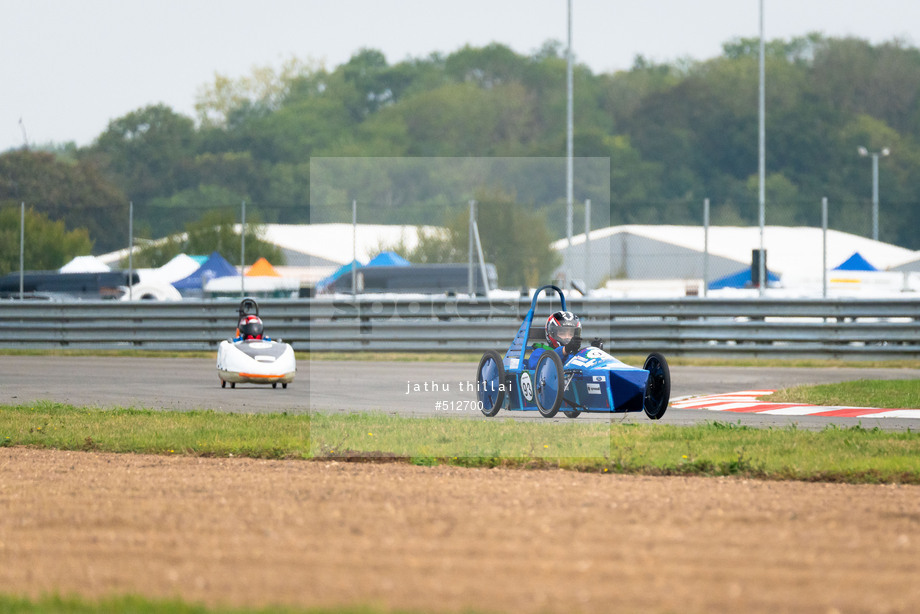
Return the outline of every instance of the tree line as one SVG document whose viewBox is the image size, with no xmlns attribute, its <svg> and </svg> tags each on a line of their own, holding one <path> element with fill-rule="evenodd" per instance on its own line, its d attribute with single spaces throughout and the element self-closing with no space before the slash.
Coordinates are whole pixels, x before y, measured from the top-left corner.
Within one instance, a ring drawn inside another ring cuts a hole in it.
<svg viewBox="0 0 920 614">
<path fill-rule="evenodd" d="M 311 158 L 557 158 L 565 155 L 566 64 L 562 44 L 550 41 L 531 55 L 519 54 L 499 44 L 389 63 L 381 52 L 366 48 L 335 68 L 294 60 L 235 80 L 219 76 L 199 93 L 195 117 L 186 117 L 161 104 L 138 109 L 116 119 L 86 148 L 67 144 L 0 154 L 0 208 L 17 207 L 22 200 L 50 220 L 63 221 L 66 232 L 85 229 L 96 253 L 124 247 L 127 235 L 127 202 L 134 202 L 136 234 L 149 240 L 181 231 L 208 211 L 237 209 L 243 200 L 260 222 L 349 221 L 354 189 L 312 185 Z M 714 224 L 757 224 L 758 40 L 736 39 L 726 43 L 720 56 L 702 61 L 651 62 L 639 55 L 630 70 L 599 74 L 578 63 L 574 72 L 575 156 L 609 160 L 600 180 L 576 181 L 575 200 L 592 199 L 599 223 L 701 224 L 702 199 L 711 199 Z M 919 250 L 920 179 L 920 50 L 899 40 L 874 45 L 856 38 L 830 38 L 814 34 L 802 38 L 771 40 L 766 46 L 766 222 L 779 225 L 819 225 L 821 197 L 830 199 L 832 227 L 862 235 L 870 234 L 871 165 L 856 149 L 892 150 L 880 165 L 882 240 Z M 387 189 L 366 197 L 373 222 L 448 224 L 467 206 L 450 182 L 404 169 L 401 182 L 386 178 Z M 520 184 L 469 186 L 468 190 L 500 191 L 543 216 L 551 239 L 565 236 L 565 177 L 549 175 Z M 339 209 L 311 206 L 319 193 L 344 201 Z M 379 177 L 350 174 L 356 185 L 380 184 Z"/>
</svg>

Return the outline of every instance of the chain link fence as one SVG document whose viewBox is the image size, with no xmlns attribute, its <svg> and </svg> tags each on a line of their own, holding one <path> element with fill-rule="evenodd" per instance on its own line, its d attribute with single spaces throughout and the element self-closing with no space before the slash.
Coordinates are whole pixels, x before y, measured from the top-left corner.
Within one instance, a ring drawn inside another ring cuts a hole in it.
<svg viewBox="0 0 920 614">
<path fill-rule="evenodd" d="M 870 242 L 875 206 L 867 197 L 828 202 L 825 225 L 821 202 L 804 202 L 800 199 L 768 200 L 765 206 L 766 229 L 762 240 L 758 224 L 758 204 L 753 201 L 703 198 L 651 201 L 617 198 L 610 184 L 611 170 L 608 158 L 575 158 L 573 203 L 566 202 L 566 159 L 560 158 L 317 158 L 311 160 L 309 182 L 301 186 L 300 205 L 277 206 L 258 202 L 227 202 L 231 196 L 208 194 L 70 212 L 59 203 L 24 203 L 27 210 L 64 223 L 70 231 L 88 219 L 93 221 L 93 254 L 126 249 L 129 243 L 154 255 L 134 266 L 160 265 L 173 251 L 202 251 L 207 241 L 232 263 L 252 264 L 261 252 L 257 240 L 272 238 L 253 232 L 247 248 L 240 240 L 238 226 L 243 221 L 255 232 L 267 225 L 345 224 L 453 228 L 454 246 L 438 257 L 460 263 L 483 260 L 499 266 L 497 285 L 511 291 L 548 282 L 585 291 L 599 290 L 615 297 L 703 295 L 727 288 L 748 291 L 758 283 L 751 270 L 763 244 L 770 287 L 788 287 L 790 280 L 819 297 L 835 282 L 823 278 L 857 252 L 873 267 L 895 275 L 874 289 L 911 290 L 917 284 L 912 275 L 920 269 L 911 249 Z M 316 256 L 312 237 L 301 245 L 287 244 L 270 253 L 274 265 L 331 270 L 351 259 L 349 254 L 336 260 Z M 375 245 L 365 246 L 359 259 L 370 260 L 375 250 L 394 249 L 419 256 L 418 243 L 424 232 L 407 230 L 397 238 L 382 235 Z M 537 216 L 494 232 L 502 216 L 488 217 L 483 199 L 512 202 Z M 556 260 L 540 263 L 528 251 L 544 241 L 550 244 Z M 885 215 L 883 203 L 879 226 L 881 239 L 891 236 L 898 222 Z M 19 238 L 7 232 L 8 270 L 17 270 L 19 258 L 11 250 Z M 54 268 L 25 249 L 25 270 Z M 208 227 L 223 224 L 237 234 L 206 233 Z M 36 230 L 27 226 L 24 238 L 27 246 Z M 470 219 L 471 201 L 481 203 Z M 127 269 L 126 257 L 113 264 Z M 157 245 L 165 250 L 156 258 Z"/>
</svg>

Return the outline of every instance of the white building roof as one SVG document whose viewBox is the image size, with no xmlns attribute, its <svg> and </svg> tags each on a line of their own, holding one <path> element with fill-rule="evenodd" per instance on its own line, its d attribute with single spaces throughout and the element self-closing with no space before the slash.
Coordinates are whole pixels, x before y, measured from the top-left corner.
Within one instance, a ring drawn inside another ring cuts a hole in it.
<svg viewBox="0 0 920 614">
<path fill-rule="evenodd" d="M 107 264 L 98 258 L 91 255 L 73 257 L 71 261 L 62 266 L 58 272 L 65 273 L 94 272 L 107 272 L 111 270 Z"/>
<path fill-rule="evenodd" d="M 764 246 L 767 252 L 766 261 L 769 271 L 796 278 L 821 278 L 823 271 L 823 254 L 824 242 L 822 228 L 766 226 L 764 230 Z M 830 270 L 842 263 L 855 252 L 859 252 L 867 261 L 880 270 L 890 269 L 920 257 L 919 252 L 844 232 L 827 230 L 827 266 Z M 654 225 L 621 225 L 595 230 L 590 233 L 592 253 L 603 254 L 603 240 L 624 233 L 678 246 L 701 253 L 705 252 L 705 228 L 698 226 Z M 750 265 L 752 251 L 760 247 L 760 227 L 739 227 L 711 226 L 709 230 L 708 247 L 710 255 L 737 261 L 743 266 Z M 581 249 L 585 239 L 584 233 L 572 237 L 572 246 Z M 553 243 L 554 250 L 565 251 L 568 240 L 563 239 Z"/>
<path fill-rule="evenodd" d="M 705 244 L 704 228 L 700 226 L 654 225 L 620 225 L 591 231 L 590 268 L 590 288 L 606 280 L 627 279 L 703 279 L 702 267 Z M 295 225 L 263 224 L 263 239 L 283 249 L 289 269 L 284 274 L 308 283 L 321 279 L 354 257 L 365 263 L 380 251 L 401 244 L 410 250 L 417 245 L 418 231 L 437 232 L 438 227 L 426 226 L 332 223 Z M 824 237 L 821 228 L 768 226 L 763 231 L 769 271 L 781 275 L 784 284 L 809 283 L 822 280 Z M 826 268 L 833 269 L 857 251 L 878 270 L 889 270 L 920 259 L 920 251 L 915 251 L 848 233 L 828 230 Z M 760 228 L 711 226 L 709 230 L 708 247 L 711 259 L 708 280 L 712 280 L 751 265 L 752 251 L 760 247 Z M 573 237 L 569 262 L 574 278 L 582 277 L 585 236 L 580 234 Z M 125 249 L 98 258 L 104 262 L 115 262 L 126 255 Z M 562 239 L 551 244 L 553 248 L 563 253 L 567 251 L 567 239 Z"/>
<path fill-rule="evenodd" d="M 354 256 L 358 261 L 366 262 L 379 253 L 382 248 L 390 248 L 401 243 L 411 250 L 417 245 L 417 229 L 429 232 L 438 231 L 437 227 L 429 226 L 360 224 L 355 227 L 346 223 L 292 225 L 265 224 L 263 239 L 287 250 L 320 258 L 340 265 L 351 262 Z"/>
<path fill-rule="evenodd" d="M 418 244 L 417 231 L 436 232 L 441 229 L 433 226 L 360 224 L 355 227 L 347 223 L 331 223 L 327 224 L 263 224 L 263 239 L 287 251 L 288 265 L 297 266 L 304 264 L 292 262 L 298 256 L 326 261 L 315 264 L 332 268 L 351 262 L 353 255 L 360 261 L 366 262 L 384 248 L 389 248 L 401 243 L 410 250 Z M 113 264 L 128 256 L 126 247 L 98 257 L 101 262 Z M 239 224 L 234 229 L 239 232 Z M 160 239 L 152 243 L 166 240 Z"/>
</svg>

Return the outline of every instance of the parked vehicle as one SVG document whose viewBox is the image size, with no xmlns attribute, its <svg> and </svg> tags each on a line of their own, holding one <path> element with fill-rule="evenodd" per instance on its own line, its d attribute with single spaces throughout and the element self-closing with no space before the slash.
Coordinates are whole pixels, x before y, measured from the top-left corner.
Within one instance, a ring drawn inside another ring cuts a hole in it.
<svg viewBox="0 0 920 614">
<path fill-rule="evenodd" d="M 57 295 L 68 299 L 117 299 L 124 295 L 129 285 L 137 284 L 140 280 L 136 271 L 129 276 L 128 271 L 88 272 L 62 273 L 57 271 L 30 271 L 22 273 L 22 289 L 24 294 L 47 296 Z M 20 289 L 20 273 L 10 273 L 0 278 L 0 297 L 18 298 Z"/>
<path fill-rule="evenodd" d="M 410 266 L 363 266 L 356 269 L 356 290 L 362 293 L 407 293 L 430 294 L 466 294 L 469 290 L 469 268 L 467 264 L 414 264 Z M 334 292 L 350 293 L 352 289 L 351 271 L 347 271 L 332 283 L 327 291 Z M 473 289 L 475 294 L 485 294 L 486 290 L 479 267 L 473 268 Z M 485 264 L 488 287 L 493 289 L 497 287 L 497 273 L 493 264 Z"/>
</svg>

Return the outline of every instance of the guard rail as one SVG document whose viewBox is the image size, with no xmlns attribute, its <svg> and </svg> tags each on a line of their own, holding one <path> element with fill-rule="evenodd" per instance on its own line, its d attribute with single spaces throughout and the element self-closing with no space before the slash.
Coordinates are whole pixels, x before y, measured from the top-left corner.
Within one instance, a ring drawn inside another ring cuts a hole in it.
<svg viewBox="0 0 920 614">
<path fill-rule="evenodd" d="M 677 299 L 568 299 L 569 308 L 581 317 L 585 338 L 601 337 L 614 355 L 635 355 L 657 350 L 671 356 L 795 357 L 873 359 L 920 359 L 920 300 L 912 298 L 851 300 L 777 299 L 772 298 L 728 299 L 688 297 Z M 506 349 L 531 303 L 528 298 L 495 300 L 444 297 L 422 298 L 388 298 L 366 295 L 354 300 L 305 299 L 260 301 L 267 334 L 291 343 L 297 351 L 336 351 L 482 352 L 487 349 Z M 236 300 L 188 300 L 176 303 L 99 301 L 51 302 L 0 300 L 0 349 L 85 349 L 214 350 L 220 341 L 232 336 L 237 318 Z M 535 323 L 559 307 L 557 301 L 540 299 Z"/>
</svg>

